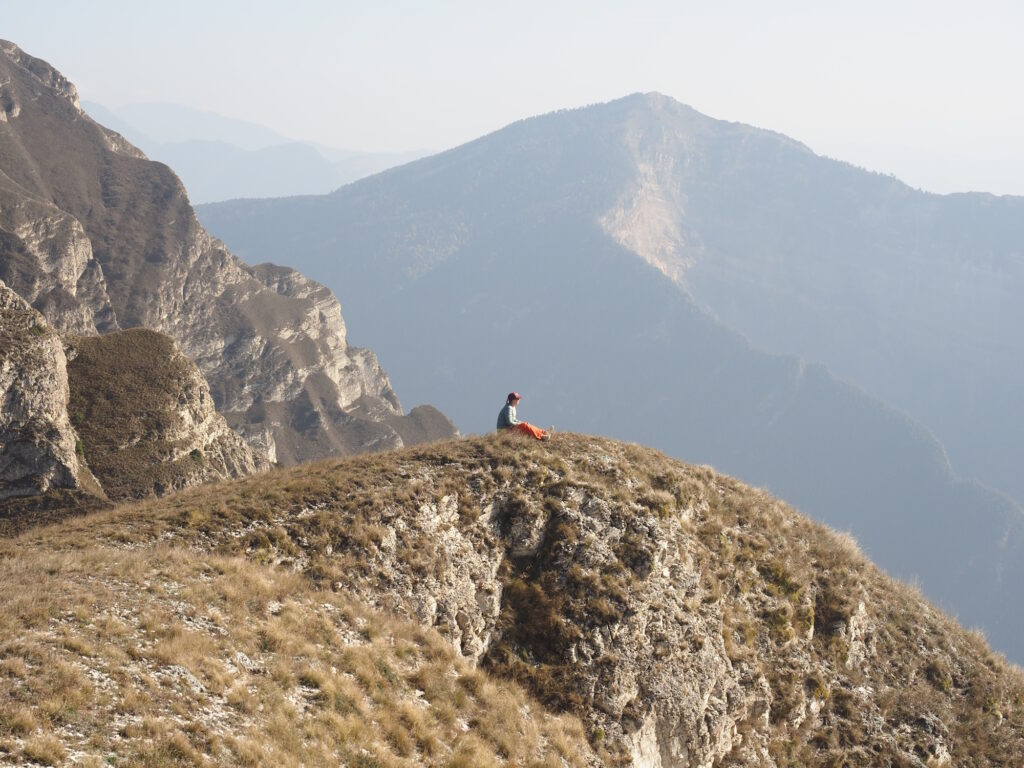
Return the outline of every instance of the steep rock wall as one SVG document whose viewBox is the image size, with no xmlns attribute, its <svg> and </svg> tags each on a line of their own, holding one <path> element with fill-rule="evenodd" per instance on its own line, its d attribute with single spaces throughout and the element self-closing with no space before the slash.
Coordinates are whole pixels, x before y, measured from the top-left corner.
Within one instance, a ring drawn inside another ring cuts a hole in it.
<svg viewBox="0 0 1024 768">
<path fill-rule="evenodd" d="M 245 265 L 199 226 L 180 182 L 168 167 L 147 160 L 118 135 L 97 125 L 80 109 L 74 87 L 46 63 L 29 56 L 12 44 L 0 41 L 0 94 L 7 118 L 0 126 L 0 277 L 37 308 L 60 330 L 91 333 L 143 326 L 171 335 L 207 376 L 217 408 L 252 445 L 275 461 L 286 464 L 327 455 L 401 446 L 404 440 L 390 422 L 403 417 L 400 402 L 372 351 L 349 347 L 340 308 L 330 291 L 287 267 Z M 429 436 L 434 439 L 456 433 L 449 421 Z M 354 403 L 370 400 L 374 408 L 355 408 Z"/>
<path fill-rule="evenodd" d="M 40 495 L 57 488 L 79 489 L 88 470 L 82 465 L 76 452 L 77 436 L 69 420 L 66 406 L 69 393 L 65 354 L 61 337 L 46 324 L 41 316 L 0 281 L 0 502 L 16 497 Z"/>
</svg>

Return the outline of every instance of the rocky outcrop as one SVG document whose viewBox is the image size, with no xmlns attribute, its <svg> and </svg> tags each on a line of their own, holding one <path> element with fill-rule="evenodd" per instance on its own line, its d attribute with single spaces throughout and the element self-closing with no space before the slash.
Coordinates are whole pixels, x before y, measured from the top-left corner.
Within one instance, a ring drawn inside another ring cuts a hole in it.
<svg viewBox="0 0 1024 768">
<path fill-rule="evenodd" d="M 73 358 L 68 367 L 70 383 L 69 411 L 80 435 L 85 456 L 109 497 L 116 500 L 157 495 L 211 481 L 249 475 L 269 468 L 268 460 L 249 446 L 216 411 L 206 381 L 194 363 L 184 356 L 169 337 L 142 328 L 99 336 L 70 338 Z"/>
<path fill-rule="evenodd" d="M 117 135 L 97 125 L 80 110 L 73 86 L 45 63 L 26 55 L 11 43 L 0 43 L 0 77 L 4 104 L 14 104 L 0 130 L 0 277 L 41 312 L 59 330 L 85 334 L 142 326 L 170 335 L 205 374 L 218 410 L 259 451 L 284 464 L 322 456 L 403 445 L 402 430 L 392 423 L 405 417 L 398 399 L 372 351 L 349 347 L 339 304 L 327 289 L 290 269 L 268 265 L 249 267 L 199 226 L 180 182 L 168 167 L 148 161 Z M 430 433 L 431 440 L 456 433 L 447 419 Z"/>
<path fill-rule="evenodd" d="M 450 764 L 425 744 L 422 714 L 452 725 L 452 703 L 490 700 L 488 675 L 523 683 L 546 708 L 574 713 L 603 765 L 653 768 L 895 766 L 1016 766 L 1024 749 L 1024 675 L 912 590 L 874 569 L 849 538 L 816 525 L 775 499 L 705 467 L 688 466 L 638 446 L 561 432 L 548 444 L 497 435 L 302 466 L 151 502 L 27 539 L 39 554 L 32 561 L 42 574 L 63 574 L 96 597 L 140 591 L 175 608 L 160 635 L 153 632 L 150 611 L 116 611 L 119 632 L 109 637 L 105 624 L 65 610 L 41 614 L 14 600 L 10 611 L 20 638 L 32 616 L 41 635 L 70 650 L 111 646 L 111 652 L 83 654 L 81 663 L 112 670 L 139 659 L 119 645 L 142 629 L 138 651 L 164 674 L 171 654 L 188 651 L 181 663 L 200 684 L 182 690 L 170 713 L 175 717 L 227 701 L 235 715 L 265 710 L 241 705 L 223 680 L 276 712 L 293 712 L 309 734 L 339 732 L 337 717 L 362 710 L 354 697 L 335 698 L 339 677 L 361 681 L 369 701 L 394 685 L 414 698 L 401 717 L 421 734 L 395 747 L 409 764 Z M 413 648 L 355 617 L 396 613 L 438 631 L 476 670 L 456 698 L 437 696 L 437 679 L 466 679 L 453 665 L 426 676 L 402 673 L 390 660 L 409 657 Z M 495 744 L 508 757 L 524 732 L 511 719 L 522 706 L 475 717 L 456 729 L 479 738 L 496 727 L 511 740 Z M 102 705 L 117 710 L 117 696 L 135 696 L 136 675 L 114 675 Z M 13 685 L 26 691 L 41 678 L 28 666 L 9 665 Z M 368 665 L 349 673 L 352 645 L 376 644 Z M 343 731 L 346 749 L 367 738 L 363 728 Z M 341 600 L 349 605 L 330 618 L 314 608 Z M 329 727 L 308 730 L 308 718 L 329 712 Z M 0 564 L 19 574 L 14 546 Z M 81 744 L 78 721 L 59 736 Z M 110 579 L 92 579 L 102 562 Z"/>
<path fill-rule="evenodd" d="M 711 766 L 745 742 L 739 727 L 752 722 L 767 726 L 773 695 L 760 667 L 731 660 L 723 631 L 725 607 L 702 582 L 697 555 L 686 534 L 698 507 L 675 519 L 662 520 L 649 509 L 613 501 L 603 490 L 569 483 L 552 494 L 550 486 L 566 482 L 560 474 L 543 468 L 543 460 L 530 468 L 536 483 L 526 490 L 513 481 L 484 494 L 452 492 L 417 504 L 385 507 L 379 518 L 380 538 L 361 555 L 361 569 L 340 578 L 335 587 L 355 592 L 367 604 L 404 613 L 440 630 L 461 654 L 484 666 L 535 684 L 534 692 L 543 702 L 585 716 L 615 756 L 639 767 Z M 409 465 L 398 470 L 405 484 L 446 486 L 446 471 Z M 619 458 L 610 453 L 592 456 L 616 471 Z M 483 479 L 466 476 L 470 489 Z M 706 511 L 707 498 L 691 500 Z"/>
<path fill-rule="evenodd" d="M 382 530 L 358 576 L 349 573 L 336 586 L 354 592 L 367 604 L 405 613 L 443 632 L 461 654 L 485 666 L 508 670 L 515 679 L 529 679 L 540 668 L 562 667 L 563 674 L 539 682 L 535 694 L 547 703 L 589 714 L 592 727 L 630 754 L 635 766 L 711 766 L 743 741 L 738 728 L 743 722 L 766 721 L 772 700 L 771 687 L 760 670 L 731 662 L 723 636 L 723 606 L 708 597 L 691 553 L 680 549 L 680 520 L 664 525 L 651 513 L 629 520 L 622 507 L 585 488 L 570 489 L 555 507 L 509 488 L 483 499 L 479 511 L 467 516 L 456 492 L 412 507 L 386 508 L 379 519 Z M 407 482 L 435 483 L 441 479 L 430 471 L 407 475 Z M 623 558 L 646 575 L 641 580 L 631 573 Z"/>
<path fill-rule="evenodd" d="M 80 765 L 336 766 L 346 768 L 601 768 L 580 721 L 570 714 L 554 715 L 513 682 L 493 679 L 461 657 L 438 634 L 415 623 L 365 608 L 344 594 L 327 592 L 285 568 L 196 548 L 133 541 L 136 522 L 145 525 L 152 502 L 141 509 L 131 504 L 98 519 L 48 529 L 45 534 L 0 542 L 0 637 L 3 647 L 3 766 Z M 117 517 L 121 540 L 109 542 L 106 521 Z"/>
<path fill-rule="evenodd" d="M 76 451 L 78 439 L 68 417 L 67 402 L 69 393 L 64 348 L 60 336 L 46 324 L 41 316 L 0 281 L 0 502 L 17 497 L 41 495 L 53 489 L 80 489 L 88 472 Z"/>
<path fill-rule="evenodd" d="M 491 673 L 523 682 L 545 705 L 581 716 L 605 764 L 666 768 L 725 766 L 942 765 L 1001 765 L 1024 748 L 1024 677 L 989 650 L 979 635 L 966 632 L 908 588 L 877 572 L 848 536 L 833 534 L 764 493 L 703 467 L 690 467 L 638 446 L 563 433 L 547 444 L 495 436 L 316 466 L 277 476 L 274 490 L 263 484 L 232 486 L 232 496 L 191 497 L 172 513 L 190 527 L 156 525 L 153 539 L 212 546 L 303 571 L 326 588 L 354 595 L 363 603 L 408 616 L 439 630 L 461 654 Z M 213 506 L 218 523 L 203 524 Z"/>
<path fill-rule="evenodd" d="M 18 295 L 0 281 L 0 503 L 4 519 L 48 511 L 41 519 L 52 519 L 51 512 L 74 507 L 91 508 L 98 499 L 118 500 L 158 494 L 212 480 L 243 476 L 269 468 L 268 460 L 250 447 L 214 409 L 208 385 L 197 367 L 164 335 L 140 329 L 92 337 L 63 337 Z"/>
<path fill-rule="evenodd" d="M 4 255 L 0 268 L 10 287 L 53 322 L 63 332 L 94 333 L 117 329 L 117 322 L 106 292 L 106 285 L 101 265 L 93 256 L 91 243 L 79 220 L 44 201 L 27 198 L 0 175 L 0 245 Z"/>
</svg>

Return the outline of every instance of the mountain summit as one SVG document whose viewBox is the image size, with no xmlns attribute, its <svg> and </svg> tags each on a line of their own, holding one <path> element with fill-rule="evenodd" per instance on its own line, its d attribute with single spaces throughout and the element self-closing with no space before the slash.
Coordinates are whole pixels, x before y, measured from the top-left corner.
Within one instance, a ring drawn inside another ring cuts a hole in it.
<svg viewBox="0 0 1024 768">
<path fill-rule="evenodd" d="M 390 373 L 401 387 L 415 384 L 467 430 L 486 430 L 512 381 L 531 420 L 644 442 L 683 458 L 705 462 L 777 494 L 838 529 L 852 531 L 875 560 L 892 573 L 921 583 L 927 594 L 970 624 L 984 626 L 997 646 L 1024 660 L 1024 612 L 1005 609 L 1023 604 L 1024 514 L 1019 503 L 1000 491 L 1021 477 L 1005 458 L 1020 455 L 1015 424 L 1022 411 L 1009 395 L 1024 386 L 1017 349 L 1018 304 L 1006 298 L 1019 262 L 1020 201 L 971 196 L 943 198 L 916 192 L 892 179 L 814 155 L 808 148 L 777 133 L 712 119 L 661 95 L 638 94 L 613 102 L 526 119 L 455 149 L 347 186 L 328 196 L 230 203 L 200 208 L 204 222 L 248 260 L 258 261 L 287 248 L 294 265 L 335 288 L 365 340 L 394 363 Z M 978 483 L 961 458 L 982 440 L 1004 470 L 984 474 L 992 486 Z M 947 429 L 961 412 L 974 413 L 970 430 Z"/>
<path fill-rule="evenodd" d="M 256 448 L 280 464 L 454 434 L 454 428 L 435 410 L 426 406 L 404 416 L 400 402 L 373 352 L 348 345 L 340 307 L 329 290 L 290 269 L 264 264 L 254 267 L 243 264 L 199 225 L 178 178 L 165 166 L 150 161 L 117 134 L 96 124 L 81 110 L 75 88 L 53 68 L 8 42 L 0 42 L 0 273 L 0 278 L 46 317 L 58 331 L 92 334 L 142 326 L 169 334 L 205 374 L 218 410 Z"/>
</svg>

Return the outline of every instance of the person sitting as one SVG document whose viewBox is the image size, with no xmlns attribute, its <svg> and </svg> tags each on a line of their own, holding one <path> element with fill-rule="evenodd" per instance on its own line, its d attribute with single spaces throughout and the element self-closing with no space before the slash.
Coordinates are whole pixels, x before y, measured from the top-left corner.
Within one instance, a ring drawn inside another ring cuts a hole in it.
<svg viewBox="0 0 1024 768">
<path fill-rule="evenodd" d="M 547 440 L 551 437 L 548 432 L 527 422 L 518 420 L 516 413 L 516 406 L 522 397 L 516 392 L 511 392 L 507 397 L 505 405 L 499 414 L 497 424 L 498 431 L 511 430 L 522 432 L 539 440 Z"/>
</svg>

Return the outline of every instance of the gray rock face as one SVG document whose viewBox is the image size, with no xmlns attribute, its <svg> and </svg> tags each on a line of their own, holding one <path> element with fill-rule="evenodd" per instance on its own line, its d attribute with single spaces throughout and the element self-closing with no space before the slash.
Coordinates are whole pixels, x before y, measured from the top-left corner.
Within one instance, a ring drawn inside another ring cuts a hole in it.
<svg viewBox="0 0 1024 768">
<path fill-rule="evenodd" d="M 0 281 L 0 501 L 16 497 L 43 494 L 53 488 L 80 488 L 80 472 L 89 473 L 80 464 L 76 451 L 77 436 L 69 420 L 67 406 L 69 390 L 64 349 L 60 336 L 43 322 L 43 317 Z"/>
<path fill-rule="evenodd" d="M 369 605 L 404 614 L 443 632 L 458 652 L 479 664 L 491 665 L 502 652 L 502 635 L 509 632 L 507 621 L 509 571 L 534 558 L 552 563 L 553 580 L 563 584 L 583 571 L 596 580 L 620 561 L 623 541 L 643 539 L 651 557 L 641 569 L 648 575 L 631 586 L 619 621 L 581 629 L 563 661 L 573 670 L 565 694 L 582 702 L 593 728 L 600 728 L 610 742 L 625 745 L 631 764 L 640 768 L 676 768 L 711 765 L 744 742 L 738 726 L 753 719 L 766 725 L 772 696 L 765 678 L 753 665 L 733 664 L 723 641 L 723 606 L 708 596 L 687 543 L 686 521 L 661 521 L 652 514 L 629 519 L 619 505 L 609 503 L 604 493 L 574 487 L 556 511 L 547 512 L 535 497 L 523 497 L 508 486 L 496 495 L 445 495 L 412 508 L 385 508 L 375 522 L 375 543 L 360 556 L 360 565 L 335 585 Z M 394 482 L 429 487 L 442 480 L 431 472 L 405 472 L 403 466 Z M 580 538 L 570 547 L 552 540 L 554 531 L 576 530 Z M 476 514 L 467 516 L 459 501 L 483 504 Z M 297 521 L 314 518 L 319 510 L 306 509 Z M 543 605 L 522 606 L 524 612 L 545 611 Z M 326 555 L 342 554 L 329 546 Z"/>
<path fill-rule="evenodd" d="M 71 216 L 42 201 L 28 199 L 4 184 L 6 180 L 0 179 L 0 234 L 7 245 L 3 272 L 13 289 L 47 317 L 61 332 L 94 333 L 117 328 L 116 318 L 111 308 L 101 265 L 94 259 L 91 244 L 80 222 Z"/>
<path fill-rule="evenodd" d="M 1024 717 L 1020 705 L 1024 676 L 989 650 L 979 635 L 965 631 L 925 602 L 920 594 L 882 575 L 864 558 L 851 538 L 815 525 L 772 497 L 704 467 L 685 466 L 639 446 L 559 432 L 549 444 L 490 436 L 283 473 L 281 486 L 295 488 L 296 496 L 276 499 L 269 515 L 261 505 L 267 486 L 241 483 L 224 505 L 225 528 L 202 543 L 306 572 L 325 587 L 354 595 L 360 602 L 407 616 L 439 630 L 459 652 L 487 671 L 525 684 L 544 705 L 580 716 L 605 765 L 680 768 L 722 766 L 1011 765 L 1024 743 Z M 154 541 L 207 536 L 175 524 L 152 532 Z M 213 493 L 193 501 L 196 516 L 221 500 Z"/>
<path fill-rule="evenodd" d="M 215 411 L 208 385 L 196 365 L 186 358 L 167 336 L 139 329 L 100 336 L 64 338 L 18 295 L 0 281 L 0 501 L 40 496 L 63 489 L 116 500 L 165 492 L 213 480 L 244 476 L 268 468 L 268 461 L 228 427 L 224 418 Z"/>
<path fill-rule="evenodd" d="M 0 40 L 0 53 L 20 68 L 24 70 L 42 85 L 70 103 L 81 112 L 77 88 L 56 70 L 45 62 L 26 53 L 9 41 Z M 22 102 L 16 88 L 5 88 L 0 99 L 5 120 L 16 118 L 21 114 Z M 8 81 L 4 86 L 11 86 Z"/>
<path fill-rule="evenodd" d="M 403 418 L 400 402 L 372 352 L 347 346 L 340 306 L 329 290 L 290 269 L 268 265 L 248 267 L 207 234 L 196 220 L 181 183 L 167 167 L 147 160 L 116 134 L 97 125 L 80 110 L 74 88 L 52 68 L 9 43 L 0 43 L 0 75 L 3 104 L 12 104 L 0 129 L 0 276 L 62 332 L 93 333 L 142 326 L 169 334 L 199 366 L 208 381 L 217 407 L 254 447 L 280 463 L 404 444 L 392 420 Z M 449 422 L 432 439 L 456 433 Z"/>
</svg>

